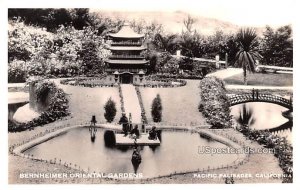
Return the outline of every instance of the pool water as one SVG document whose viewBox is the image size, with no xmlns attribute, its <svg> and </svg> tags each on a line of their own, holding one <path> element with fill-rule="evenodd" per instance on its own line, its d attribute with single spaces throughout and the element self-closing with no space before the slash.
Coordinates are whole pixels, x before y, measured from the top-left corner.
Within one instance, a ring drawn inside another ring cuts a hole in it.
<svg viewBox="0 0 300 190">
<path fill-rule="evenodd" d="M 65 162 L 75 164 L 85 170 L 107 173 L 142 173 L 143 177 L 151 177 L 171 174 L 175 172 L 192 171 L 199 169 L 216 167 L 233 163 L 237 158 L 237 154 L 198 154 L 199 147 L 206 146 L 213 148 L 226 148 L 227 146 L 218 142 L 200 137 L 199 133 L 195 133 L 180 131 L 162 131 L 161 136 L 161 142 L 160 146 L 152 147 L 146 146 L 138 147 L 142 157 L 142 161 L 135 172 L 131 159 L 133 151 L 133 147 L 128 146 L 122 147 L 110 146 L 105 142 L 104 134 L 108 132 L 98 128 L 95 140 L 92 141 L 88 128 L 77 128 L 71 130 L 64 134 L 31 148 L 24 153 L 29 154 L 39 158 L 50 160 L 55 158 L 63 163 Z"/>
</svg>

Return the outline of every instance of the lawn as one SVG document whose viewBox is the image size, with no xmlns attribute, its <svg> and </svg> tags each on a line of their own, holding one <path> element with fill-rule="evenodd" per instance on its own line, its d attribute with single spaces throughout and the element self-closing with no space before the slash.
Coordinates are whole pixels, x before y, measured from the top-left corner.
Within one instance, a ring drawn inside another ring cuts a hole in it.
<svg viewBox="0 0 300 190">
<path fill-rule="evenodd" d="M 91 88 L 78 86 L 64 85 L 59 85 L 69 96 L 69 105 L 72 115 L 78 123 L 83 122 L 90 122 L 92 115 L 95 115 L 98 122 L 106 121 L 104 117 L 104 106 L 108 99 L 111 97 L 114 102 L 116 103 L 117 113 L 113 122 L 118 122 L 121 115 L 120 100 L 118 90 L 117 88 L 108 87 L 102 88 L 94 87 L 96 88 Z"/>
<path fill-rule="evenodd" d="M 293 74 L 289 74 L 269 73 L 250 73 L 252 74 L 247 73 L 248 86 L 249 85 L 269 86 L 293 86 Z M 227 83 L 225 84 L 234 85 L 242 85 L 244 84 L 243 73 L 241 74 L 235 75 L 225 79 L 223 80 Z"/>
<path fill-rule="evenodd" d="M 146 88 L 140 87 L 140 89 L 146 113 L 146 116 L 149 121 L 152 122 L 151 109 L 152 102 L 156 95 L 159 94 L 162 100 L 162 105 L 163 109 L 162 114 L 162 123 L 170 123 L 185 124 L 189 125 L 191 122 L 199 124 L 200 123 L 205 123 L 205 120 L 202 115 L 198 110 L 198 106 L 200 102 L 200 91 L 199 86 L 200 80 L 187 80 L 187 85 L 182 87 L 170 88 Z"/>
</svg>

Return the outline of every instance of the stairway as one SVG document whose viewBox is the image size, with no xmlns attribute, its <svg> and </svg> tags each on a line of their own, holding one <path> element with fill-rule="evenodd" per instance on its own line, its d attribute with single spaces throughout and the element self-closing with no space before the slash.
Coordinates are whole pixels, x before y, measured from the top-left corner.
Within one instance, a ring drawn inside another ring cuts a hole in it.
<svg viewBox="0 0 300 190">
<path fill-rule="evenodd" d="M 123 96 L 124 102 L 124 106 L 127 118 L 128 116 L 129 118 L 129 113 L 131 113 L 132 119 L 132 123 L 141 123 L 141 109 L 139 103 L 139 102 L 135 88 L 132 84 L 120 84 Z"/>
</svg>

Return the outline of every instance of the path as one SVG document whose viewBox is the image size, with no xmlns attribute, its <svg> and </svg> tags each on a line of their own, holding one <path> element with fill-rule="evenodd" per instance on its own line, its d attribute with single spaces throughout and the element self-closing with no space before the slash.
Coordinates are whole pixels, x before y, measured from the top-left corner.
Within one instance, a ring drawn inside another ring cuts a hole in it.
<svg viewBox="0 0 300 190">
<path fill-rule="evenodd" d="M 138 99 L 137 94 L 135 88 L 132 84 L 121 84 L 121 87 L 123 95 L 125 111 L 128 118 L 128 114 L 131 113 L 132 117 L 132 122 L 135 123 L 141 123 L 141 110 Z"/>
<path fill-rule="evenodd" d="M 29 93 L 23 92 L 8 92 L 8 104 L 12 104 L 24 102 L 29 102 Z"/>
<path fill-rule="evenodd" d="M 229 89 L 251 89 L 252 91 L 253 87 L 255 89 L 263 89 L 274 90 L 274 89 L 278 90 L 282 90 L 293 91 L 293 86 L 266 86 L 249 85 L 226 85 L 226 88 Z"/>
<path fill-rule="evenodd" d="M 207 74 L 207 76 L 214 76 L 218 78 L 223 79 L 239 74 L 243 73 L 243 70 L 240 68 L 226 68 L 228 69 L 218 70 L 215 72 Z"/>
</svg>

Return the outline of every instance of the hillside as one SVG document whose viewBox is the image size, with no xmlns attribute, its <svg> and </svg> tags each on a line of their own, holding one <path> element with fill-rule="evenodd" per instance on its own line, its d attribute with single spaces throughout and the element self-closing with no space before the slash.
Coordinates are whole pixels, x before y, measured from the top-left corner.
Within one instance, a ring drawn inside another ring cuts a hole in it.
<svg viewBox="0 0 300 190">
<path fill-rule="evenodd" d="M 144 12 L 122 11 L 112 11 L 94 10 L 90 11 L 95 12 L 104 16 L 114 18 L 120 18 L 128 20 L 144 20 L 148 23 L 153 21 L 159 23 L 163 25 L 166 32 L 171 33 L 177 33 L 181 32 L 184 27 L 183 20 L 187 18 L 188 13 L 180 11 L 172 12 Z M 240 26 L 224 21 L 212 18 L 204 17 L 196 15 L 190 15 L 197 20 L 196 21 L 193 28 L 203 34 L 208 35 L 213 34 L 217 30 L 221 30 L 225 33 L 235 33 L 240 27 Z M 262 34 L 263 28 L 256 28 L 259 35 Z"/>
</svg>

